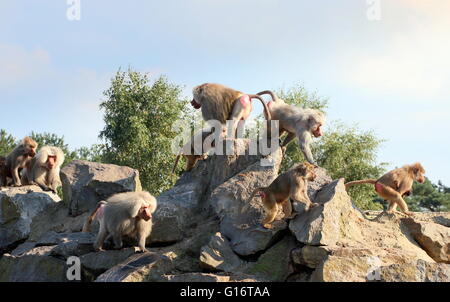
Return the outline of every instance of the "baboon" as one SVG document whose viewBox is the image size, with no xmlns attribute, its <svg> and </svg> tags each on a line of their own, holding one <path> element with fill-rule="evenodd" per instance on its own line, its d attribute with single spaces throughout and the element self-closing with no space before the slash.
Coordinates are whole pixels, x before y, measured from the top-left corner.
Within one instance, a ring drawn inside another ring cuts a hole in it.
<svg viewBox="0 0 450 302">
<path fill-rule="evenodd" d="M 202 115 L 205 121 L 216 120 L 225 125 L 227 120 L 233 120 L 232 135 L 235 135 L 239 121 L 247 119 L 251 112 L 252 108 L 252 99 L 255 98 L 259 99 L 264 108 L 266 118 L 270 120 L 271 119 L 271 115 L 267 106 L 263 99 L 259 95 L 251 94 L 244 94 L 244 93 L 227 87 L 220 84 L 210 83 L 205 83 L 193 88 L 193 99 L 190 104 L 196 109 L 202 109 Z"/>
<path fill-rule="evenodd" d="M 259 191 L 266 214 L 262 224 L 266 228 L 272 228 L 271 224 L 274 220 L 281 205 L 286 218 L 293 218 L 291 201 L 288 199 L 291 198 L 295 201 L 305 203 L 307 211 L 311 207 L 318 205 L 311 202 L 307 193 L 308 181 L 312 181 L 317 177 L 314 171 L 315 167 L 307 162 L 297 165 L 286 172 L 280 175 L 267 187 L 260 187 L 255 189 L 252 193 L 248 201 L 250 202 Z M 242 213 L 249 204 L 249 203 L 241 210 Z"/>
<path fill-rule="evenodd" d="M 420 163 L 414 163 L 414 164 L 401 167 L 388 172 L 382 176 L 378 180 L 372 179 L 368 179 L 349 182 L 345 184 L 346 189 L 354 185 L 367 183 L 368 184 L 374 184 L 375 190 L 378 195 L 386 200 L 389 204 L 387 212 L 389 213 L 393 213 L 398 205 L 407 216 L 412 214 L 408 209 L 407 205 L 403 198 L 405 196 L 409 196 L 412 191 L 412 187 L 414 180 L 422 184 L 425 180 L 425 171 L 423 167 Z"/>
<path fill-rule="evenodd" d="M 88 218 L 83 227 L 83 232 L 89 232 L 91 224 L 95 218 L 100 224 L 100 228 L 94 247 L 96 251 L 100 251 L 106 238 L 111 236 L 113 239 L 116 250 L 123 247 L 122 236 L 130 236 L 134 237 L 138 240 L 139 252 L 146 252 L 145 248 L 146 238 L 150 235 L 152 227 L 152 215 L 155 211 L 157 206 L 157 200 L 149 193 L 144 191 L 142 192 L 133 192 L 119 193 L 112 196 L 105 201 L 99 202 L 96 208 Z"/>
<path fill-rule="evenodd" d="M 202 130 L 193 136 L 190 141 L 183 146 L 179 152 L 176 158 L 172 173 L 175 173 L 176 168 L 178 163 L 181 156 L 184 156 L 187 162 L 186 169 L 185 171 L 190 171 L 194 167 L 198 160 L 206 158 L 206 153 L 214 146 L 213 137 L 213 130 Z M 197 146 L 200 142 L 201 144 Z"/>
<path fill-rule="evenodd" d="M 20 171 L 28 165 L 31 160 L 36 154 L 36 150 L 38 145 L 33 139 L 29 137 L 25 137 L 19 145 L 15 147 L 13 151 L 6 157 L 6 171 L 1 176 L 2 178 L 1 183 L 6 186 L 7 182 L 7 177 L 11 177 L 13 181 L 13 186 L 21 186 Z"/>
<path fill-rule="evenodd" d="M 258 93 L 257 95 L 269 94 L 272 99 L 267 105 L 272 118 L 270 119 L 279 121 L 279 137 L 285 132 L 289 132 L 281 145 L 284 154 L 287 144 L 297 137 L 299 141 L 300 148 L 306 159 L 310 164 L 315 164 L 315 162 L 310 149 L 310 144 L 312 140 L 312 136 L 317 137 L 323 136 L 321 128 L 325 123 L 325 116 L 321 111 L 314 109 L 303 109 L 286 103 L 281 99 L 280 99 L 271 91 L 267 90 Z M 268 136 L 271 132 L 270 121 L 268 121 L 267 126 Z"/>
<path fill-rule="evenodd" d="M 7 186 L 7 180 L 8 172 L 6 166 L 6 157 L 0 156 L 0 187 L 5 186 Z M 5 181 L 5 183 L 2 182 Z"/>
<path fill-rule="evenodd" d="M 61 185 L 60 176 L 60 168 L 63 163 L 65 158 L 64 153 L 60 148 L 52 146 L 45 146 L 40 149 L 38 153 L 30 162 L 29 167 L 26 167 L 22 172 L 22 183 L 26 185 L 36 185 L 40 186 L 42 190 L 56 193 L 57 187 Z"/>
</svg>

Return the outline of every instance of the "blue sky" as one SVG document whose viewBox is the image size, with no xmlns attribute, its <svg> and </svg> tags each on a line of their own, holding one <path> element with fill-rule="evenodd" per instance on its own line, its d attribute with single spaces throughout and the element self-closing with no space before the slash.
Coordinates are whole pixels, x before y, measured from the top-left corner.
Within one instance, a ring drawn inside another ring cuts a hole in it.
<svg viewBox="0 0 450 302">
<path fill-rule="evenodd" d="M 367 13 L 371 6 L 366 0 L 332 0 L 310 1 L 288 0 L 201 0 L 129 1 L 81 0 L 81 20 L 69 21 L 65 15 L 69 6 L 65 0 L 15 1 L 0 0 L 0 127 L 19 138 L 33 131 L 55 133 L 64 137 L 71 148 L 90 145 L 98 142 L 98 133 L 103 127 L 102 114 L 97 107 L 111 78 L 119 67 L 130 67 L 157 75 L 166 74 L 171 82 L 184 85 L 186 96 L 190 96 L 191 87 L 204 82 L 218 82 L 249 93 L 267 89 L 275 89 L 301 83 L 309 90 L 329 99 L 328 120 L 340 120 L 349 125 L 357 124 L 362 130 L 374 130 L 377 136 L 386 140 L 379 152 L 379 162 L 390 162 L 390 168 L 417 161 L 422 162 L 430 179 L 450 185 L 448 157 L 450 153 L 450 23 L 450 0 L 380 0 L 380 21 L 369 20 Z M 257 106 L 255 112 L 261 112 L 261 107 Z"/>
</svg>

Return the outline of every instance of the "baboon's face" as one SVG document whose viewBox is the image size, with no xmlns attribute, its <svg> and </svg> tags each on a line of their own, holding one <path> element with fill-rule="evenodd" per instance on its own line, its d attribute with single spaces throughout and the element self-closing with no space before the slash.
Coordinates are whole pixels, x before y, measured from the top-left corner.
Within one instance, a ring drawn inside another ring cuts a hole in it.
<svg viewBox="0 0 450 302">
<path fill-rule="evenodd" d="M 314 165 L 311 164 L 307 162 L 300 164 L 298 170 L 306 179 L 310 181 L 314 181 L 316 177 L 315 169 Z"/>
<path fill-rule="evenodd" d="M 28 156 L 33 157 L 36 155 L 36 151 L 38 146 L 35 142 L 31 140 L 27 140 L 24 145 L 25 151 L 25 152 Z"/>
</svg>

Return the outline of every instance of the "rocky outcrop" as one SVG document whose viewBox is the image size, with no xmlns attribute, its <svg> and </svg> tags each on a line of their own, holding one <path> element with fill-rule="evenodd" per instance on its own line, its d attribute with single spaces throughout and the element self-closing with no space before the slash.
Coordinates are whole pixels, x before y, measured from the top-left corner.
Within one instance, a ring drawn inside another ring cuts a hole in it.
<svg viewBox="0 0 450 302">
<path fill-rule="evenodd" d="M 139 178 L 139 171 L 127 167 L 123 167 L 115 165 L 102 164 L 76 160 L 63 168 L 60 173 L 64 195 L 63 200 L 69 210 L 69 215 L 76 216 L 93 209 L 100 200 L 104 200 L 116 193 L 132 191 L 138 191 L 142 190 Z"/>
<path fill-rule="evenodd" d="M 38 186 L 25 186 L 27 187 L 12 188 L 0 191 L 0 250 L 8 247 L 16 242 L 26 239 L 29 235 L 31 231 L 30 225 L 35 217 L 56 203 L 60 202 L 60 198 L 55 194 L 42 191 Z"/>
<path fill-rule="evenodd" d="M 112 282 L 153 281 L 163 282 L 296 281 L 370 281 L 449 281 L 449 242 L 450 213 L 414 213 L 412 217 L 369 211 L 362 212 L 354 206 L 344 187 L 342 179 L 332 180 L 324 169 L 316 168 L 317 179 L 309 184 L 308 195 L 318 205 L 306 211 L 302 204 L 294 202 L 293 207 L 297 213 L 294 219 L 287 220 L 280 211 L 272 229 L 262 228 L 261 223 L 264 213 L 260 198 L 248 199 L 254 188 L 268 185 L 277 177 L 282 158 L 280 150 L 266 157 L 259 155 L 248 155 L 250 144 L 248 140 L 233 141 L 234 155 L 214 155 L 198 163 L 192 171 L 183 174 L 174 187 L 158 196 L 158 207 L 153 219 L 153 231 L 147 242 L 148 253 L 136 254 L 131 241 L 122 250 L 113 250 L 106 244 L 106 251 L 95 252 L 92 247 L 96 231 L 89 233 L 80 232 L 89 210 L 99 201 L 117 192 L 140 190 L 137 171 L 128 168 L 77 161 L 64 168 L 62 173 L 64 202 L 52 198 L 52 194 L 15 188 L 1 191 L 0 226 L 4 254 L 0 259 L 0 281 L 67 281 L 68 260 L 75 256 L 79 258 L 82 281 Z"/>
</svg>

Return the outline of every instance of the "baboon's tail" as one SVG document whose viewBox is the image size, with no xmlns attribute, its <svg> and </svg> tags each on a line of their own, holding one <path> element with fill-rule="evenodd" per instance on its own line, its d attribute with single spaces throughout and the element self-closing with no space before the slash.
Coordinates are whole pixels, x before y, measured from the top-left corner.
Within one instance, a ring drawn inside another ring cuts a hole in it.
<svg viewBox="0 0 450 302">
<path fill-rule="evenodd" d="M 275 94 L 275 93 L 269 90 L 264 90 L 266 91 L 262 91 L 256 94 L 259 95 L 267 95 L 267 94 L 271 96 L 272 100 L 272 101 L 277 102 L 279 101 L 278 97 Z"/>
<path fill-rule="evenodd" d="M 101 206 L 105 205 L 108 202 L 104 201 L 100 201 L 97 205 L 95 209 L 91 214 L 86 221 L 83 226 L 82 232 L 90 232 L 91 230 L 91 225 L 97 214 L 97 213 Z"/>
<path fill-rule="evenodd" d="M 345 188 L 347 189 L 351 186 L 361 184 L 375 184 L 377 180 L 373 179 L 366 179 L 362 180 L 352 181 L 345 184 Z"/>
<path fill-rule="evenodd" d="M 266 114 L 267 120 L 271 120 L 271 115 L 266 103 L 265 103 L 263 99 L 260 95 L 256 95 L 252 94 L 248 96 L 252 98 L 257 98 L 262 104 L 264 108 L 264 110 Z"/>
<path fill-rule="evenodd" d="M 257 193 L 265 189 L 265 187 L 259 187 L 255 189 L 252 193 L 246 204 L 241 208 L 241 213 L 245 212 L 248 208 L 250 204 L 250 202 L 254 197 Z"/>
<path fill-rule="evenodd" d="M 172 170 L 172 174 L 174 174 L 179 161 L 181 156 L 181 153 L 179 153 L 176 158 L 173 169 Z"/>
</svg>

